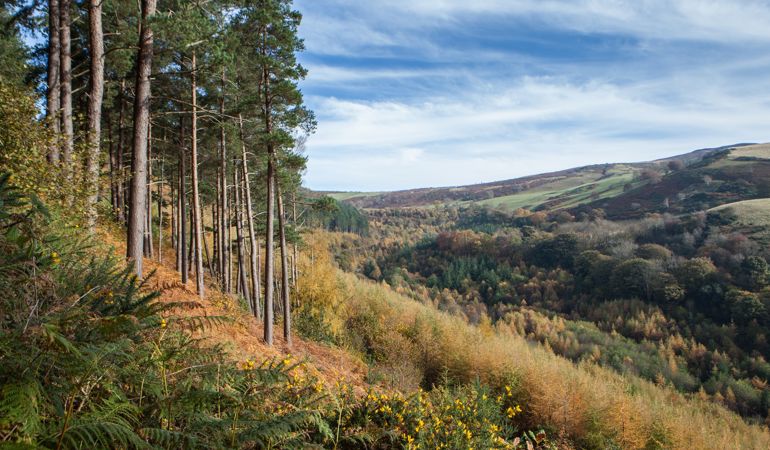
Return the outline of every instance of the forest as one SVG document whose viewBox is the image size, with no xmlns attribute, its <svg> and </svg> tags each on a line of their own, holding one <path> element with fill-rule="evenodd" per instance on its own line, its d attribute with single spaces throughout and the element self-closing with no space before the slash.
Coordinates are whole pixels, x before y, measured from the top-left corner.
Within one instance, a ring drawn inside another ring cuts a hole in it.
<svg viewBox="0 0 770 450">
<path fill-rule="evenodd" d="M 750 147 L 710 149 L 662 162 L 591 166 L 468 187 L 356 195 L 307 188 L 308 144 L 322 124 L 307 104 L 302 83 L 314 75 L 303 66 L 302 11 L 290 0 L 8 0 L 0 3 L 0 449 L 152 448 L 331 449 L 665 449 L 770 447 L 770 342 L 770 269 L 764 216 L 721 206 L 759 200 L 767 193 L 764 150 Z"/>
<path fill-rule="evenodd" d="M 369 256 L 354 262 L 341 245 L 338 256 L 343 265 L 354 266 L 365 276 L 403 290 L 416 299 L 467 318 L 471 323 L 498 322 L 574 361 L 590 361 L 717 401 L 747 417 L 765 420 L 770 400 L 764 382 L 769 376 L 767 336 L 770 317 L 768 311 L 770 274 L 766 248 L 736 229 L 730 212 L 695 213 L 681 216 L 652 215 L 640 220 L 613 222 L 596 216 L 579 221 L 565 212 L 539 215 L 519 212 L 508 214 L 477 208 L 459 210 L 448 208 L 409 214 L 402 211 L 378 211 L 375 216 L 385 234 L 398 235 L 397 229 L 383 225 L 411 221 L 405 228 L 426 230 L 422 239 L 371 242 Z"/>
</svg>

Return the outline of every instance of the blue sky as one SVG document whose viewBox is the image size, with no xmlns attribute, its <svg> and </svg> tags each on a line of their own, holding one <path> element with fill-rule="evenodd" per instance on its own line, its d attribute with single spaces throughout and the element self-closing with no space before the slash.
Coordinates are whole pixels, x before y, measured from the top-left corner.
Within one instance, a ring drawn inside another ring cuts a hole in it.
<svg viewBox="0 0 770 450">
<path fill-rule="evenodd" d="M 736 142 L 770 142 L 770 1 L 653 0 L 295 0 L 295 7 L 305 14 L 300 32 L 307 46 L 300 60 L 311 72 L 301 86 L 308 104 L 317 114 L 318 130 L 305 145 L 310 160 L 305 184 L 312 189 L 371 191 L 468 184 L 504 179 L 587 164 L 647 160 Z"/>
</svg>

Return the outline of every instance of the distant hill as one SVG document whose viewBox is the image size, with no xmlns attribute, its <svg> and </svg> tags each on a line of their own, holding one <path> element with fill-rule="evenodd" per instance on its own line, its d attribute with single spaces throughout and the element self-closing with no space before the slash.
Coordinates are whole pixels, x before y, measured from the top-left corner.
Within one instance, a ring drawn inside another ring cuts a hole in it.
<svg viewBox="0 0 770 450">
<path fill-rule="evenodd" d="M 742 144 L 696 150 L 688 153 L 648 162 L 593 165 L 495 182 L 463 186 L 415 189 L 390 192 L 332 192 L 327 195 L 362 208 L 416 208 L 437 205 L 450 205 L 459 206 L 475 204 L 510 211 L 520 208 L 532 210 L 555 210 L 564 209 L 578 211 L 585 208 L 604 209 L 609 218 L 627 218 L 639 216 L 649 212 L 681 212 L 712 208 L 718 205 L 770 195 L 770 144 Z"/>
<path fill-rule="evenodd" d="M 770 197 L 770 144 L 759 144 L 718 149 L 704 154 L 701 159 L 678 170 L 668 171 L 658 178 L 637 185 L 618 195 L 591 202 L 582 207 L 599 208 L 604 210 L 608 218 L 615 219 L 635 218 L 650 212 L 662 213 L 667 212 L 675 214 L 704 210 L 739 201 Z"/>
</svg>

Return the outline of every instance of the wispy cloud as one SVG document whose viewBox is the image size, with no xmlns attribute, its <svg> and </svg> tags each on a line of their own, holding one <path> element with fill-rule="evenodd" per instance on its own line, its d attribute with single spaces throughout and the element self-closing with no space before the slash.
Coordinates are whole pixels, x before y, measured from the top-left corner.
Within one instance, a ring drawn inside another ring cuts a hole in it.
<svg viewBox="0 0 770 450">
<path fill-rule="evenodd" d="M 557 0 L 525 1 L 479 0 L 473 2 L 448 0 L 418 2 L 402 0 L 355 2 L 351 0 L 302 1 L 297 4 L 306 16 L 303 28 L 309 49 L 303 60 L 312 72 L 303 87 L 319 119 L 318 133 L 307 142 L 310 159 L 307 184 L 314 189 L 376 190 L 489 181 L 584 164 L 655 158 L 696 148 L 737 142 L 770 140 L 766 119 L 770 114 L 770 60 L 763 49 L 770 40 L 770 4 L 758 1 Z"/>
</svg>

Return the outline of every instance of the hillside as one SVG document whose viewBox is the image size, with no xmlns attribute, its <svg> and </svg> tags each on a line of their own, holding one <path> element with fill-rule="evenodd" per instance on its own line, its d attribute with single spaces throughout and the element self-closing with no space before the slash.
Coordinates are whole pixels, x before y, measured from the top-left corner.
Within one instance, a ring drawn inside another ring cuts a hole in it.
<svg viewBox="0 0 770 450">
<path fill-rule="evenodd" d="M 643 184 L 614 197 L 587 203 L 587 207 L 602 208 L 608 217 L 617 219 L 638 217 L 651 212 L 677 214 L 709 209 L 723 204 L 770 196 L 770 144 L 761 144 L 726 149 L 710 153 L 700 161 L 686 166 L 682 169 L 664 174 L 660 177 Z"/>
<path fill-rule="evenodd" d="M 491 183 L 443 188 L 428 188 L 389 192 L 366 193 L 344 192 L 327 193 L 332 197 L 362 208 L 398 208 L 442 205 L 456 207 L 479 205 L 510 212 L 519 208 L 550 211 L 565 209 L 576 211 L 582 207 L 603 208 L 610 217 L 634 217 L 646 212 L 664 212 L 666 201 L 673 212 L 686 211 L 757 195 L 764 188 L 765 160 L 770 158 L 767 145 L 737 144 L 736 145 L 699 150 L 650 162 L 588 166 Z M 754 191 L 740 185 L 743 181 L 759 185 Z M 683 166 L 674 171 L 669 166 L 673 161 Z M 709 185 L 704 186 L 704 177 L 710 177 Z M 752 168 L 759 171 L 752 174 Z"/>
</svg>

